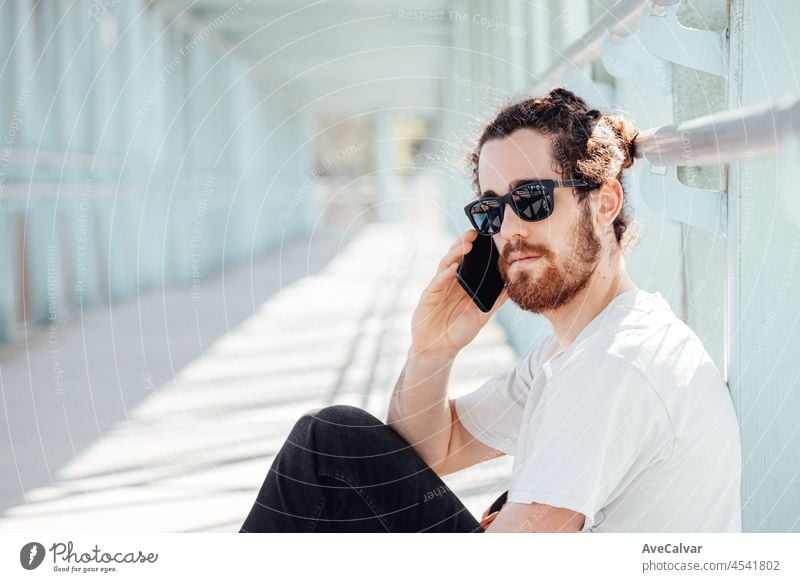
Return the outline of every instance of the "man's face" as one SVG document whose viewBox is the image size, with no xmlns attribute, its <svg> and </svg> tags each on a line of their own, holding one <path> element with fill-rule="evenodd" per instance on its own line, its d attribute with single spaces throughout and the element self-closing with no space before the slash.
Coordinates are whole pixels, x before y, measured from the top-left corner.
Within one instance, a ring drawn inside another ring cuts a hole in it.
<svg viewBox="0 0 800 582">
<path fill-rule="evenodd" d="M 527 222 L 519 218 L 508 204 L 505 208 L 501 231 L 492 237 L 500 253 L 498 265 L 501 276 L 507 285 L 508 297 L 524 310 L 537 313 L 547 310 L 554 310 L 570 301 L 588 285 L 601 256 L 602 244 L 595 231 L 592 209 L 588 199 L 579 205 L 571 187 L 556 187 L 554 197 L 554 213 L 546 219 L 538 222 Z M 516 180 L 565 179 L 553 169 L 555 165 L 550 150 L 550 139 L 535 130 L 521 129 L 504 138 L 492 140 L 485 143 L 481 150 L 478 173 L 481 192 L 493 191 L 494 195 L 502 195 L 510 190 L 509 185 Z M 533 260 L 513 261 L 516 256 L 530 256 L 539 256 Z"/>
</svg>

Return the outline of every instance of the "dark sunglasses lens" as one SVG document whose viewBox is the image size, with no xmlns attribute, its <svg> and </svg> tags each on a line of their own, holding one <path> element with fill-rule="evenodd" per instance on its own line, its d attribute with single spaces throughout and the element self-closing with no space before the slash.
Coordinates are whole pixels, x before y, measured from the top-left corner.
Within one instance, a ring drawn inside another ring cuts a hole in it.
<svg viewBox="0 0 800 582">
<path fill-rule="evenodd" d="M 499 206 L 489 205 L 482 202 L 476 202 L 470 209 L 470 216 L 477 230 L 483 234 L 494 234 L 500 231 L 501 224 L 501 212 Z"/>
<path fill-rule="evenodd" d="M 548 218 L 552 212 L 552 199 L 548 190 L 543 186 L 536 185 L 527 187 L 525 189 L 515 192 L 514 199 L 517 209 L 517 213 L 523 220 L 532 221 L 539 221 Z"/>
</svg>

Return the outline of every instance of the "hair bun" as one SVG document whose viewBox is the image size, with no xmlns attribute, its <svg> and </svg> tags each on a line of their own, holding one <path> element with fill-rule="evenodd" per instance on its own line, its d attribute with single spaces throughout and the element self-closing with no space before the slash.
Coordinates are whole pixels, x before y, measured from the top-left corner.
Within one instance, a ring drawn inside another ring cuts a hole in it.
<svg viewBox="0 0 800 582">
<path fill-rule="evenodd" d="M 584 111 L 588 110 L 588 105 L 583 99 L 571 91 L 562 87 L 558 87 L 550 91 L 548 97 L 555 102 L 561 102 L 574 108 L 584 110 Z"/>
<path fill-rule="evenodd" d="M 625 159 L 623 163 L 623 168 L 628 168 L 633 164 L 636 153 L 636 148 L 635 139 L 638 135 L 637 129 L 625 118 L 621 116 L 611 115 L 604 115 L 605 119 L 608 124 L 622 143 L 625 154 Z"/>
<path fill-rule="evenodd" d="M 593 121 L 596 121 L 602 117 L 602 113 L 598 110 L 596 109 L 592 109 L 588 111 L 587 111 L 585 115 L 589 119 Z"/>
</svg>

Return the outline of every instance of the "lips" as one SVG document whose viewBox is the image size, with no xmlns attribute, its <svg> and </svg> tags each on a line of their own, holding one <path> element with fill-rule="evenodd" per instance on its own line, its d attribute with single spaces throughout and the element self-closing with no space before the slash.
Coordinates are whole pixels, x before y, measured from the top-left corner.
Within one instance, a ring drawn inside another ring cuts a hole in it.
<svg viewBox="0 0 800 582">
<path fill-rule="evenodd" d="M 518 256 L 511 259 L 509 264 L 512 264 L 518 261 L 521 261 L 526 259 L 535 258 L 540 258 L 540 255 L 520 255 L 522 256 Z"/>
</svg>

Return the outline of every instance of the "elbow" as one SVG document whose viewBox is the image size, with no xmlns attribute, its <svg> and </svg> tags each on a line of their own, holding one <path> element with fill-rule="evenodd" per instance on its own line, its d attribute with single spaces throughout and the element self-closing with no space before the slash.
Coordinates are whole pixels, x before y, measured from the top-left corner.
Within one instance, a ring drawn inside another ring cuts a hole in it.
<svg viewBox="0 0 800 582">
<path fill-rule="evenodd" d="M 435 457 L 430 459 L 422 458 L 427 464 L 440 478 L 458 471 L 452 462 L 452 458 L 450 454 L 450 444 L 449 439 L 445 446 L 444 450 L 435 455 Z"/>
<path fill-rule="evenodd" d="M 436 450 L 430 447 L 424 446 L 425 442 L 419 442 L 413 439 L 409 439 L 398 431 L 399 434 L 408 445 L 413 448 L 424 464 L 440 477 L 447 475 L 454 472 L 448 450 Z"/>
</svg>

